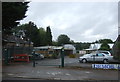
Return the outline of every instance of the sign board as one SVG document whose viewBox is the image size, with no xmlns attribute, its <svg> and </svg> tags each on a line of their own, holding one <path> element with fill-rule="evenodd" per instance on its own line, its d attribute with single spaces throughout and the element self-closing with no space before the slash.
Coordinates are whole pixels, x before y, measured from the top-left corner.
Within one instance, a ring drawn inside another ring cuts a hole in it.
<svg viewBox="0 0 120 82">
<path fill-rule="evenodd" d="M 99 69 L 120 69 L 120 64 L 92 64 L 92 68 Z"/>
</svg>

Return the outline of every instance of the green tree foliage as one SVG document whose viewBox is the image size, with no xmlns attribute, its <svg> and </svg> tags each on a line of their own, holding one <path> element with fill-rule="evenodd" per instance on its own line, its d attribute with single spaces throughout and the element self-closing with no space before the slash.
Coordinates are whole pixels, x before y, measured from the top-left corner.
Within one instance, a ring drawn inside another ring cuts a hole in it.
<svg viewBox="0 0 120 82">
<path fill-rule="evenodd" d="M 115 43 L 110 39 L 100 39 L 98 42 L 96 39 L 95 43 Z"/>
<path fill-rule="evenodd" d="M 75 43 L 73 39 L 72 41 L 71 39 L 70 44 L 74 44 Z"/>
<path fill-rule="evenodd" d="M 50 27 L 47 27 L 47 28 L 46 32 L 45 29 L 41 27 L 38 29 L 38 27 L 32 22 L 31 22 L 24 24 L 20 25 L 13 29 L 12 30 L 15 34 L 15 35 L 19 37 L 21 35 L 20 31 L 24 32 L 25 34 L 25 36 L 23 36 L 24 40 L 28 41 L 29 40 L 33 42 L 35 47 L 40 46 L 52 45 L 52 36 Z"/>
<path fill-rule="evenodd" d="M 2 26 L 3 32 L 2 30 L 3 36 L 11 34 L 11 29 L 17 26 L 19 24 L 18 20 L 19 21 L 26 17 L 25 14 L 27 10 L 28 6 L 27 7 L 28 2 L 2 2 Z"/>
<path fill-rule="evenodd" d="M 40 41 L 40 46 L 45 46 L 47 42 L 46 41 L 46 33 L 45 29 L 41 27 L 42 28 L 39 28 Z"/>
<path fill-rule="evenodd" d="M 40 38 L 39 31 L 37 27 L 33 22 L 28 22 L 30 23 L 23 24 L 19 26 L 17 26 L 17 27 L 13 29 L 13 33 L 14 31 L 17 36 L 19 36 L 16 34 L 19 34 L 20 29 L 21 30 L 23 30 L 25 34 L 24 39 L 24 40 L 28 41 L 29 40 L 33 42 L 34 44 L 34 46 L 39 46 L 40 44 Z"/>
<path fill-rule="evenodd" d="M 116 44 L 118 49 L 120 49 L 120 42 L 117 42 Z"/>
<path fill-rule="evenodd" d="M 100 49 L 98 50 L 108 50 L 109 52 L 110 48 L 110 45 L 109 47 L 108 43 L 104 42 L 103 44 L 102 42 Z"/>
<path fill-rule="evenodd" d="M 67 35 L 63 34 L 59 35 L 57 39 L 58 43 L 58 45 L 69 44 L 70 43 L 70 39 Z"/>
<path fill-rule="evenodd" d="M 120 61 L 120 35 L 119 35 L 116 40 L 114 45 L 112 49 L 112 54 L 114 57 L 114 59 L 116 59 Z"/>
<path fill-rule="evenodd" d="M 75 43 L 76 50 L 79 50 L 88 49 L 90 45 L 90 43 L 86 43 L 79 42 Z"/>
<path fill-rule="evenodd" d="M 15 28 L 12 29 L 12 31 L 16 36 L 20 36 L 19 33 L 20 35 L 19 31 L 21 30 L 24 31 L 25 35 L 24 40 L 28 40 L 28 39 L 30 36 L 30 28 L 29 30 L 30 27 L 28 23 L 20 25 Z"/>
<path fill-rule="evenodd" d="M 58 46 L 58 42 L 56 41 L 52 41 L 52 45 L 54 46 Z"/>
<path fill-rule="evenodd" d="M 47 43 L 45 44 L 49 45 L 52 45 L 52 35 L 51 31 L 50 26 L 48 26 L 46 32 L 46 39 Z"/>
<path fill-rule="evenodd" d="M 37 27 L 34 23 L 32 23 L 29 30 L 30 30 L 30 37 L 29 37 L 32 42 L 33 42 L 35 47 L 36 47 L 40 46 L 40 42 L 41 38 L 40 39 L 39 31 Z"/>
</svg>

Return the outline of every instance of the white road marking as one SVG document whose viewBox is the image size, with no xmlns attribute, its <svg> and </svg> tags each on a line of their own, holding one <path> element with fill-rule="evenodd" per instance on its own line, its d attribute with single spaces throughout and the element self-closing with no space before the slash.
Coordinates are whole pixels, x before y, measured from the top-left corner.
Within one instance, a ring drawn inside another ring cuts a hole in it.
<svg viewBox="0 0 120 82">
<path fill-rule="evenodd" d="M 58 72 L 58 74 L 61 74 L 61 72 Z"/>
<path fill-rule="evenodd" d="M 84 73 L 92 73 L 88 71 L 87 71 Z"/>
<path fill-rule="evenodd" d="M 34 71 L 35 70 L 32 70 L 32 74 Z"/>
<path fill-rule="evenodd" d="M 40 73 L 38 70 L 37 73 Z"/>
<path fill-rule="evenodd" d="M 57 74 L 55 73 L 50 73 L 55 76 Z"/>
<path fill-rule="evenodd" d="M 54 78 L 54 80 L 61 80 L 61 78 Z"/>
<path fill-rule="evenodd" d="M 27 76 L 16 76 L 19 77 L 29 77 Z"/>
<path fill-rule="evenodd" d="M 64 74 L 70 76 L 70 74 L 68 73 Z"/>
<path fill-rule="evenodd" d="M 15 75 L 13 74 L 7 74 L 10 75 Z"/>
<path fill-rule="evenodd" d="M 50 74 L 48 71 L 47 74 Z"/>
<path fill-rule="evenodd" d="M 52 73 L 48 72 L 46 73 L 49 74 L 56 76 L 54 75 L 61 74 L 61 72 L 50 72 Z"/>
</svg>

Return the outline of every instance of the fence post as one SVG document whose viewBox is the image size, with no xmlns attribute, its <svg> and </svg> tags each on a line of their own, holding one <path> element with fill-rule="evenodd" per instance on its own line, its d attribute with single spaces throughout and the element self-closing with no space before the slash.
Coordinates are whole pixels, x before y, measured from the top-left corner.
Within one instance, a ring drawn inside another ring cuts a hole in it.
<svg viewBox="0 0 120 82">
<path fill-rule="evenodd" d="M 61 66 L 64 67 L 64 48 L 62 48 L 61 59 Z"/>
<path fill-rule="evenodd" d="M 35 67 L 35 50 L 33 50 L 33 55 L 32 53 L 33 57 L 33 67 Z"/>
<path fill-rule="evenodd" d="M 4 55 L 5 59 L 5 65 L 8 65 L 8 49 L 5 48 L 4 50 L 4 54 L 5 56 Z"/>
</svg>

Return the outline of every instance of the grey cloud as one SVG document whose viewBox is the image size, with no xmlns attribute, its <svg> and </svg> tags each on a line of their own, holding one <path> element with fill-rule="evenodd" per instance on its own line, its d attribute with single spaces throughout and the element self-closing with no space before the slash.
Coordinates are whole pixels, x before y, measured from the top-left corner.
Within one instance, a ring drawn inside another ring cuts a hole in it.
<svg viewBox="0 0 120 82">
<path fill-rule="evenodd" d="M 68 2 L 60 3 L 48 2 L 44 3 L 38 2 L 32 2 L 28 5 L 30 5 L 29 10 L 27 13 L 28 17 L 27 17 L 22 21 L 20 22 L 22 23 L 29 22 L 27 21 L 31 20 L 36 23 L 38 27 L 44 27 L 44 28 L 49 25 L 51 26 L 52 31 L 54 39 L 55 41 L 59 35 L 64 33 L 65 34 L 66 34 L 72 39 L 76 41 L 94 41 L 97 39 L 104 38 L 108 37 L 106 38 L 116 39 L 117 35 L 117 26 L 117 3 L 111 2 L 87 2 L 75 3 L 77 2 L 72 3 Z M 89 32 L 91 33 L 86 33 Z M 110 33 L 111 31 L 111 35 Z M 88 34 L 90 35 L 87 35 Z"/>
</svg>

